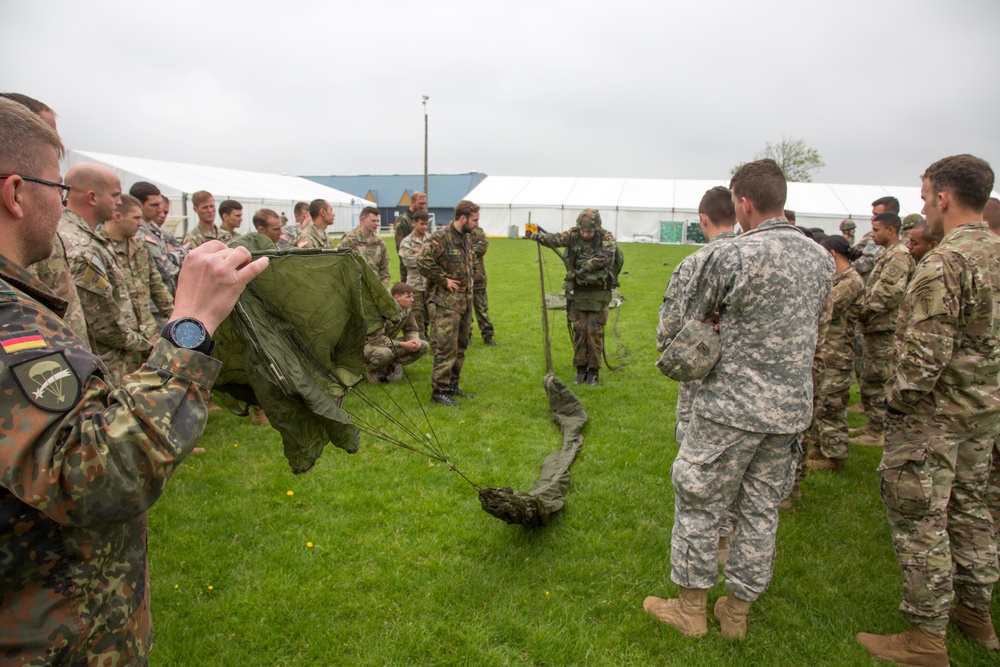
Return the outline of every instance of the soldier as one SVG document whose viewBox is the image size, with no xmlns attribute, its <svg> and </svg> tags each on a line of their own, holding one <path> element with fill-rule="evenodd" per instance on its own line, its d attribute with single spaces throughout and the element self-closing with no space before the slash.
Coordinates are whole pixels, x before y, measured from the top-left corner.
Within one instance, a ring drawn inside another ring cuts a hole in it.
<svg viewBox="0 0 1000 667">
<path fill-rule="evenodd" d="M 858 251 L 850 246 L 845 238 L 834 236 L 824 240 L 821 244 L 831 255 L 835 264 L 835 275 L 829 300 L 830 316 L 824 332 L 819 336 L 813 366 L 814 393 L 812 422 L 803 439 L 803 443 L 808 449 L 808 469 L 840 472 L 849 453 L 847 433 L 848 427 L 846 408 L 853 379 L 851 371 L 853 360 L 853 330 L 863 307 L 864 283 L 851 264 Z"/>
<path fill-rule="evenodd" d="M 111 219 L 120 203 L 121 189 L 118 177 L 109 169 L 98 164 L 80 163 L 70 169 L 65 179 L 72 188 L 59 230 L 66 242 L 69 265 L 87 321 L 91 349 L 107 366 L 111 383 L 120 387 L 122 378 L 135 364 L 137 359 L 145 360 L 151 349 L 151 343 L 141 332 L 126 278 L 109 248 L 110 239 L 98 230 L 100 226 Z"/>
<path fill-rule="evenodd" d="M 182 246 L 187 252 L 209 240 L 218 240 L 224 243 L 232 239 L 233 235 L 227 231 L 215 226 L 216 208 L 214 198 L 211 193 L 203 190 L 192 194 L 191 201 L 199 220 L 194 229 L 190 230 L 184 238 Z"/>
<path fill-rule="evenodd" d="M 431 402 L 453 407 L 460 405 L 455 396 L 472 399 L 473 395 L 460 389 L 459 385 L 466 349 L 470 343 L 473 293 L 473 252 L 468 234 L 478 226 L 479 206 L 468 200 L 462 200 L 455 206 L 455 219 L 447 226 L 437 231 L 422 245 L 417 261 L 417 269 L 427 280 L 427 295 L 430 324 L 430 342 L 434 355 Z"/>
<path fill-rule="evenodd" d="M 293 241 L 294 246 L 300 248 L 325 248 L 330 246 L 327 230 L 334 220 L 332 209 L 324 200 L 316 200 L 322 202 L 322 206 L 318 207 L 316 216 L 313 218 L 312 223 L 301 232 Z"/>
<path fill-rule="evenodd" d="M 257 232 L 267 237 L 277 246 L 280 239 L 281 231 L 282 227 L 279 214 L 271 209 L 266 208 L 256 211 L 252 219 L 253 224 Z"/>
<path fill-rule="evenodd" d="M 169 209 L 169 199 L 163 196 L 159 189 L 151 183 L 140 181 L 132 185 L 128 193 L 140 202 L 143 222 L 139 232 L 159 273 L 163 284 L 172 297 L 176 290 L 176 280 L 184 255 L 181 245 L 171 233 L 163 228 Z M 154 301 L 150 306 L 157 325 L 160 330 L 169 319 L 168 315 L 160 312 L 157 305 Z"/>
<path fill-rule="evenodd" d="M 998 544 L 1000 544 L 1000 432 L 995 439 L 992 460 L 992 464 L 989 489 L 987 495 L 986 501 L 993 519 L 995 531 L 997 532 Z M 1000 200 L 991 197 L 984 208 L 983 217 L 992 233 L 1000 237 Z"/>
<path fill-rule="evenodd" d="M 292 239 L 296 238 L 312 224 L 313 216 L 310 215 L 310 204 L 302 201 L 296 203 L 293 210 L 294 222 L 284 226 L 283 231 L 288 237 Z"/>
<path fill-rule="evenodd" d="M 779 503 L 790 491 L 798 458 L 798 435 L 809 425 L 812 399 L 811 365 L 816 347 L 817 321 L 831 287 L 835 267 L 828 253 L 783 218 L 787 184 L 780 168 L 771 158 L 747 163 L 736 172 L 730 184 L 738 222 L 747 232 L 713 250 L 696 278 L 699 289 L 686 313 L 690 319 L 711 321 L 717 317 L 723 347 L 720 360 L 704 379 L 694 400 L 692 420 L 674 463 L 671 475 L 675 494 L 675 513 L 671 544 L 671 580 L 680 587 L 680 599 L 645 598 L 643 609 L 690 637 L 707 633 L 707 592 L 718 580 L 718 526 L 733 503 L 737 526 L 725 574 L 730 595 L 719 599 L 714 609 L 724 636 L 741 639 L 746 636 L 746 617 L 752 602 L 767 589 L 773 567 Z"/>
<path fill-rule="evenodd" d="M 0 516 L 6 517 L 2 532 L 0 631 L 0 653 L 9 664 L 144 665 L 152 642 L 147 547 L 146 512 L 161 494 L 168 479 L 198 441 L 204 427 L 207 394 L 220 368 L 217 361 L 175 338 L 158 342 L 148 364 L 119 388 L 108 383 L 100 360 L 89 352 L 57 316 L 65 305 L 21 267 L 49 257 L 61 210 L 59 158 L 64 151 L 57 135 L 31 112 L 0 99 L 0 173 L 9 174 L 0 183 L 0 407 L 0 422 L 18 427 L 5 428 L 0 456 Z M 226 315 L 247 282 L 266 266 L 266 258 L 236 270 L 251 258 L 246 250 L 212 246 L 193 253 L 185 266 L 175 314 L 209 335 Z"/>
<path fill-rule="evenodd" d="M 923 216 L 917 213 L 911 213 L 904 217 L 901 223 L 900 239 L 906 246 L 909 239 L 910 231 L 915 225 L 924 220 Z"/>
<path fill-rule="evenodd" d="M 866 283 L 863 309 L 859 319 L 864 337 L 862 374 L 860 380 L 860 393 L 867 421 L 866 426 L 851 431 L 850 435 L 856 445 L 871 446 L 882 446 L 884 413 L 885 384 L 895 372 L 895 358 L 893 346 L 900 304 L 914 269 L 914 260 L 898 237 L 900 222 L 898 214 L 887 212 L 876 216 L 872 223 L 872 240 L 886 250 L 878 257 Z"/>
<path fill-rule="evenodd" d="M 430 345 L 420 338 L 420 330 L 411 310 L 413 303 L 413 288 L 408 284 L 397 282 L 392 287 L 391 294 L 402 310 L 402 315 L 398 325 L 387 321 L 382 330 L 369 336 L 364 347 L 364 355 L 367 371 L 379 382 L 390 382 L 402 380 L 402 367 L 411 364 L 426 354 Z M 401 332 L 404 340 L 395 340 Z"/>
<path fill-rule="evenodd" d="M 1000 293 L 1000 238 L 990 233 L 982 215 L 994 183 L 994 172 L 986 162 L 969 154 L 944 158 L 931 165 L 922 176 L 923 211 L 931 230 L 942 233 L 943 241 L 920 262 L 901 307 L 898 366 L 889 384 L 881 488 L 894 549 L 903 574 L 903 601 L 899 609 L 911 627 L 901 634 L 885 636 L 862 633 L 856 639 L 876 658 L 901 664 L 949 665 L 945 631 L 950 622 L 975 643 L 992 651 L 1000 648 L 989 613 L 992 589 L 999 576 L 993 526 L 985 504 L 991 452 L 1000 422 Z"/>
<path fill-rule="evenodd" d="M 925 220 L 922 219 L 910 228 L 909 238 L 907 244 L 907 248 L 913 258 L 915 263 L 919 263 L 925 255 L 939 244 L 941 240 L 940 236 L 931 231 Z"/>
<path fill-rule="evenodd" d="M 567 300 L 567 315 L 572 323 L 574 355 L 573 363 L 577 370 L 576 384 L 598 385 L 599 371 L 603 362 L 604 326 L 607 321 L 613 288 L 616 282 L 613 267 L 616 255 L 615 239 L 609 231 L 602 229 L 599 211 L 587 208 L 578 215 L 575 227 L 561 234 L 536 233 L 529 236 L 546 247 L 567 247 L 565 260 L 567 271 L 564 287 Z"/>
<path fill-rule="evenodd" d="M 225 231 L 232 237 L 239 236 L 239 229 L 242 224 L 243 218 L 243 207 L 241 203 L 235 200 L 227 199 L 219 205 L 218 210 L 221 220 L 221 229 Z"/>
<path fill-rule="evenodd" d="M 157 310 L 169 318 L 173 310 L 173 299 L 165 287 L 145 244 L 135 237 L 142 222 L 140 201 L 124 193 L 115 215 L 103 225 L 102 232 L 110 241 L 108 247 L 125 278 L 141 335 L 154 345 L 160 332 L 149 305 L 155 301 L 158 305 Z M 133 358 L 123 372 L 129 373 L 139 368 L 145 360 L 145 356 Z"/>
<path fill-rule="evenodd" d="M 849 244 L 853 245 L 855 236 L 856 225 L 852 219 L 845 219 L 840 222 L 839 227 L 841 234 L 841 236 L 847 240 Z"/>
<path fill-rule="evenodd" d="M 413 288 L 413 302 L 412 311 L 420 332 L 426 337 L 429 323 L 426 295 L 427 281 L 417 267 L 417 259 L 427 237 L 427 232 L 429 224 L 429 215 L 425 209 L 413 213 L 413 231 L 400 242 L 400 257 L 407 269 L 405 282 Z"/>
<path fill-rule="evenodd" d="M 386 247 L 384 242 L 379 235 L 380 219 L 380 213 L 376 207 L 368 206 L 361 211 L 358 227 L 346 233 L 337 247 L 352 249 L 365 260 L 370 267 L 377 272 L 387 291 L 390 286 L 390 278 L 389 261 Z"/>
<path fill-rule="evenodd" d="M 883 252 L 884 248 L 876 243 L 870 234 L 866 234 L 858 244 L 862 255 L 852 264 L 866 282 L 878 256 Z M 872 202 L 871 222 L 875 220 L 878 215 L 888 212 L 898 214 L 900 209 L 899 201 L 894 197 L 886 196 Z"/>
<path fill-rule="evenodd" d="M 414 228 L 414 216 L 417 212 L 426 211 L 428 203 L 426 194 L 419 191 L 413 191 L 409 208 L 400 215 L 393 226 L 396 251 L 399 256 L 401 281 L 407 283 L 408 272 L 408 268 L 402 259 L 400 252 L 401 243 L 404 238 L 411 234 Z"/>
<path fill-rule="evenodd" d="M 487 288 L 487 277 L 484 262 L 484 258 L 489 246 L 489 241 L 483 229 L 477 226 L 470 234 L 474 256 L 474 308 L 476 320 L 485 344 L 491 346 L 500 346 L 498 342 L 494 340 L 494 328 L 489 315 Z"/>
</svg>

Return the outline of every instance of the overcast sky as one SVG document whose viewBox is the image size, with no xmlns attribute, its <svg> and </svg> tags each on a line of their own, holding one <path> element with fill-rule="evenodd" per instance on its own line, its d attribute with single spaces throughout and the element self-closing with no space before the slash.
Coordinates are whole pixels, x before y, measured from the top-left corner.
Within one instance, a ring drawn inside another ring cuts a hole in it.
<svg viewBox="0 0 1000 667">
<path fill-rule="evenodd" d="M 940 157 L 969 151 L 1000 167 L 1000 3 L 995 0 L 842 0 L 835 2 L 508 0 L 503 2 L 244 0 L 85 0 L 0 0 L 0 90 L 25 93 L 42 100 L 58 112 L 60 132 L 69 148 L 295 175 L 423 173 L 423 95 L 429 96 L 431 173 L 482 172 L 495 175 L 727 179 L 731 167 L 781 137 L 799 138 L 819 150 L 826 165 L 813 178 L 821 182 L 916 185 L 924 168 Z"/>
</svg>

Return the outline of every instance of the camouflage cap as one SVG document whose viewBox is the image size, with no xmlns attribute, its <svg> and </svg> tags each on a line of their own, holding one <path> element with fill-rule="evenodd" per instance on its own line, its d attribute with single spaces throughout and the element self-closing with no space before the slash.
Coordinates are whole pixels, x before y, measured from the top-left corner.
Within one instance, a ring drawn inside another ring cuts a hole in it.
<svg viewBox="0 0 1000 667">
<path fill-rule="evenodd" d="M 924 219 L 922 215 L 918 213 L 912 213 L 903 218 L 901 226 L 901 230 L 905 231 L 913 228 L 917 224 L 924 221 Z"/>
<path fill-rule="evenodd" d="M 595 231 L 601 227 L 602 223 L 599 211 L 595 209 L 586 209 L 580 213 L 576 221 L 576 225 L 580 230 L 589 231 Z"/>
<path fill-rule="evenodd" d="M 850 219 L 845 219 L 840 222 L 839 227 L 840 231 L 847 231 L 856 229 L 856 225 L 854 221 Z"/>
<path fill-rule="evenodd" d="M 719 361 L 721 354 L 721 338 L 714 325 L 691 319 L 681 330 L 657 360 L 656 365 L 663 374 L 677 381 L 686 382 L 704 378 Z"/>
</svg>

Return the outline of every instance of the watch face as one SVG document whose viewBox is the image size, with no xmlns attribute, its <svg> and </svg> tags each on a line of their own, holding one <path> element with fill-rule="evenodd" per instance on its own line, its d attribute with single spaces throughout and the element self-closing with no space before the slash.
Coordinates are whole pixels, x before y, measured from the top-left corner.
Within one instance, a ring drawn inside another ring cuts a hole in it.
<svg viewBox="0 0 1000 667">
<path fill-rule="evenodd" d="M 182 321 L 176 325 L 172 333 L 173 341 L 180 347 L 190 349 L 196 348 L 205 340 L 205 332 L 203 328 L 196 323 L 191 321 Z"/>
</svg>

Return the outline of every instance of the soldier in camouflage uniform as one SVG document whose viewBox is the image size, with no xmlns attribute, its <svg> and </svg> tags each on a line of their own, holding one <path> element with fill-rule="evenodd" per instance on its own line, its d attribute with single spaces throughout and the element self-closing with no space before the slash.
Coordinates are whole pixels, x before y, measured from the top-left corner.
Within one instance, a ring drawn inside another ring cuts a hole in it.
<svg viewBox="0 0 1000 667">
<path fill-rule="evenodd" d="M 413 218 L 414 230 L 400 242 L 400 258 L 406 267 L 406 283 L 413 288 L 413 302 L 412 311 L 419 330 L 423 336 L 427 336 L 429 321 L 426 297 L 427 283 L 426 279 L 417 268 L 417 260 L 426 239 L 429 222 L 429 215 L 425 209 L 414 213 Z"/>
<path fill-rule="evenodd" d="M 143 221 L 137 236 L 145 245 L 160 275 L 161 281 L 172 298 L 176 290 L 176 279 L 183 261 L 184 252 L 181 245 L 171 233 L 162 228 L 167 216 L 166 199 L 155 185 L 149 182 L 139 181 L 132 185 L 128 193 L 140 202 Z M 168 313 L 160 313 L 154 301 L 150 306 L 159 330 L 165 325 L 169 318 Z"/>
<path fill-rule="evenodd" d="M 218 240 L 225 243 L 234 238 L 231 233 L 215 225 L 216 207 L 213 195 L 206 191 L 198 191 L 192 194 L 191 201 L 198 218 L 198 223 L 184 238 L 182 245 L 183 249 L 187 252 L 203 244 L 209 240 Z"/>
<path fill-rule="evenodd" d="M 910 233 L 907 243 L 907 249 L 913 258 L 915 263 L 919 263 L 925 255 L 939 244 L 942 238 L 932 233 L 926 221 L 921 218 L 920 222 L 916 222 L 910 229 Z"/>
<path fill-rule="evenodd" d="M 337 247 L 342 248 L 350 248 L 363 258 L 366 262 L 379 276 L 385 288 L 389 290 L 391 281 L 387 249 L 384 242 L 379 235 L 380 219 L 380 213 L 377 208 L 369 206 L 364 208 L 360 215 L 358 226 L 345 234 Z"/>
<path fill-rule="evenodd" d="M 332 216 L 328 219 L 326 216 L 320 215 L 315 219 L 314 223 L 305 228 L 293 241 L 294 247 L 301 248 L 325 248 L 330 247 L 329 237 L 326 230 L 332 222 Z"/>
<path fill-rule="evenodd" d="M 474 255 L 469 237 L 470 232 L 478 226 L 479 206 L 468 200 L 462 200 L 455 207 L 455 219 L 449 225 L 437 231 L 425 241 L 417 259 L 417 268 L 427 281 L 427 296 L 430 321 L 430 341 L 434 356 L 432 375 L 432 402 L 448 406 L 459 406 L 455 397 L 470 398 L 474 396 L 460 389 L 459 384 L 466 350 L 470 342 L 473 294 Z"/>
<path fill-rule="evenodd" d="M 848 427 L 846 408 L 853 379 L 851 371 L 853 359 L 853 331 L 863 306 L 864 283 L 850 263 L 856 252 L 843 237 L 829 237 L 821 245 L 829 251 L 835 262 L 836 271 L 829 300 L 831 311 L 824 335 L 819 336 L 813 369 L 814 397 L 812 423 L 803 438 L 803 444 L 808 450 L 808 467 L 812 469 L 840 471 L 849 452 L 847 435 Z"/>
<path fill-rule="evenodd" d="M 70 169 L 66 176 L 66 183 L 73 187 L 58 230 L 66 242 L 70 272 L 74 278 L 81 304 L 87 320 L 91 349 L 107 366 L 111 382 L 117 386 L 124 375 L 138 367 L 151 351 L 151 343 L 141 332 L 126 278 L 109 248 L 110 240 L 97 227 L 113 217 L 116 208 L 120 203 L 121 190 L 117 176 L 108 168 L 96 164 L 80 163 Z M 87 196 L 94 192 L 95 205 Z"/>
<path fill-rule="evenodd" d="M 87 325 L 74 280 L 69 270 L 69 265 L 64 243 L 61 236 L 57 233 L 54 238 L 52 255 L 47 259 L 32 265 L 28 270 L 43 283 L 57 296 L 68 303 L 63 318 L 67 326 L 89 347 Z"/>
<path fill-rule="evenodd" d="M 499 346 L 498 342 L 494 340 L 494 328 L 489 315 L 487 288 L 487 276 L 485 268 L 484 258 L 489 248 L 489 241 L 483 229 L 478 227 L 469 233 L 475 257 L 474 268 L 474 289 L 473 294 L 475 317 L 485 344 L 492 346 Z"/>
<path fill-rule="evenodd" d="M 903 576 L 903 601 L 899 609 L 912 627 L 900 635 L 883 636 L 860 633 L 856 638 L 876 658 L 901 664 L 948 665 L 945 631 L 950 622 L 975 643 L 992 651 L 1000 648 L 990 617 L 991 592 L 999 574 L 992 521 L 984 501 L 993 445 L 1000 423 L 1000 246 L 1000 239 L 989 231 L 981 215 L 994 183 L 994 173 L 987 163 L 969 154 L 945 158 L 930 166 L 923 175 L 921 194 L 928 225 L 944 235 L 941 244 L 925 256 L 913 276 L 900 311 L 899 354 L 897 369 L 889 385 L 881 487 L 894 548 Z"/>
<path fill-rule="evenodd" d="M 400 281 L 404 282 L 408 282 L 408 267 L 403 261 L 400 251 L 402 241 L 413 232 L 414 226 L 414 216 L 417 212 L 426 211 L 428 203 L 426 194 L 419 191 L 414 191 L 411 197 L 411 202 L 409 208 L 397 217 L 396 221 L 393 226 L 394 232 L 395 248 L 399 257 L 400 271 Z"/>
<path fill-rule="evenodd" d="M 530 236 L 541 244 L 550 248 L 567 247 L 565 261 L 567 271 L 564 287 L 567 300 L 567 315 L 572 324 L 574 355 L 573 363 L 577 370 L 576 384 L 598 385 L 599 371 L 603 363 L 604 339 L 604 326 L 607 322 L 612 292 L 617 283 L 613 268 L 616 254 L 616 242 L 610 231 L 602 229 L 599 211 L 587 208 L 578 215 L 575 227 L 561 234 L 537 233 Z"/>
<path fill-rule="evenodd" d="M 17 173 L 58 182 L 61 144 L 53 131 L 0 101 L 0 172 L 11 174 L 0 186 L 12 196 L 0 198 L 0 303 L 0 424 L 4 425 L 0 459 L 0 660 L 6 665 L 143 665 L 152 642 L 147 554 L 146 511 L 162 493 L 167 480 L 197 442 L 205 423 L 205 400 L 220 365 L 202 353 L 176 348 L 165 340 L 158 343 L 148 364 L 118 389 L 108 382 L 102 364 L 58 317 L 66 305 L 21 267 L 48 257 L 61 210 L 59 189 L 26 182 Z M 222 249 L 218 256 L 204 250 L 185 268 L 187 296 L 178 295 L 179 313 L 202 320 L 210 333 L 231 308 L 244 284 L 264 267 L 258 265 L 237 272 L 232 268 L 244 258 L 228 259 L 224 253 L 248 254 L 244 249 Z M 28 149 L 14 158 L 8 148 L 13 141 Z M 22 206 L 13 210 L 2 204 L 16 198 Z"/>
<path fill-rule="evenodd" d="M 1000 432 L 998 432 L 994 444 L 989 489 L 987 495 L 987 503 L 994 521 L 994 526 L 1000 546 Z M 992 233 L 1000 237 L 1000 200 L 991 197 L 984 208 L 983 217 Z"/>
<path fill-rule="evenodd" d="M 429 344 L 420 338 L 420 331 L 412 311 L 413 299 L 413 289 L 409 284 L 396 282 L 390 292 L 402 310 L 402 315 L 399 323 L 386 322 L 382 330 L 368 337 L 364 349 L 364 355 L 367 371 L 381 382 L 397 381 L 402 379 L 402 367 L 413 363 L 425 355 L 429 348 Z M 397 340 L 399 333 L 403 333 L 403 341 Z"/>
<path fill-rule="evenodd" d="M 772 573 L 779 502 L 790 492 L 798 459 L 798 435 L 809 426 L 812 400 L 811 366 L 816 346 L 817 321 L 832 285 L 835 264 L 827 253 L 782 217 L 787 185 L 781 169 L 772 159 L 745 164 L 732 178 L 731 186 L 738 222 L 748 231 L 729 242 L 715 245 L 695 279 L 700 289 L 687 310 L 685 319 L 718 320 L 723 356 L 704 379 L 694 401 L 692 421 L 674 463 L 671 476 L 675 493 L 675 514 L 671 542 L 671 580 L 680 587 L 680 599 L 646 598 L 642 606 L 651 614 L 690 637 L 707 633 L 707 591 L 717 583 L 718 525 L 734 502 L 737 526 L 725 574 L 730 595 L 719 600 L 714 608 L 724 636 L 742 639 L 746 634 L 746 617 L 752 602 L 766 590 Z"/>
<path fill-rule="evenodd" d="M 866 426 L 850 433 L 856 445 L 882 446 L 883 433 L 885 384 L 895 373 L 895 359 L 893 344 L 901 302 L 915 265 L 912 257 L 898 237 L 900 219 L 894 212 L 878 214 L 873 222 L 873 240 L 885 249 L 876 262 L 866 283 L 863 309 L 860 318 L 864 336 L 864 355 L 862 375 L 860 379 L 860 392 L 867 420 Z"/>
<path fill-rule="evenodd" d="M 839 229 L 843 238 L 851 245 L 853 245 L 854 241 L 856 226 L 855 222 L 849 218 L 841 221 L 839 225 Z"/>
</svg>

